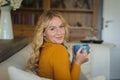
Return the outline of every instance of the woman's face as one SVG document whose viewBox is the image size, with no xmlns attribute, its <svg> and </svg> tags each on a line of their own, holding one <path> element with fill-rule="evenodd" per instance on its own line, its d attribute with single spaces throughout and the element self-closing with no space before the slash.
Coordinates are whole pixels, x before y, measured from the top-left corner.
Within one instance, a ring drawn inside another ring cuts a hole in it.
<svg viewBox="0 0 120 80">
<path fill-rule="evenodd" d="M 53 18 L 50 22 L 49 26 L 45 29 L 44 35 L 44 39 L 47 41 L 48 41 L 59 44 L 63 43 L 65 34 L 65 27 L 64 27 L 62 22 L 59 17 L 53 17 Z"/>
</svg>

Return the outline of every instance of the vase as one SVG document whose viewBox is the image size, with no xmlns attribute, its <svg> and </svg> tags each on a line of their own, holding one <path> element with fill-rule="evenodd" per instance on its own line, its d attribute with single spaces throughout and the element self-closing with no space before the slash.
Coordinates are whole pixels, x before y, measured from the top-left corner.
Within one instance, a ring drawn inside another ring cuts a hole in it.
<svg viewBox="0 0 120 80">
<path fill-rule="evenodd" d="M 11 7 L 9 6 L 5 6 L 1 7 L 0 11 L 1 9 L 0 23 L 0 39 L 13 39 L 14 38 L 13 33 L 12 24 L 11 15 L 10 10 L 11 12 Z"/>
</svg>

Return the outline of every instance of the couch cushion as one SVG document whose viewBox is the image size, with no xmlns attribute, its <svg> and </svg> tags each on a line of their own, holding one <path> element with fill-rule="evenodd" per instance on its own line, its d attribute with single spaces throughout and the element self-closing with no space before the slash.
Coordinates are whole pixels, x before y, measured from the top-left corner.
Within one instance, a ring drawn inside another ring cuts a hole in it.
<svg viewBox="0 0 120 80">
<path fill-rule="evenodd" d="M 10 80 L 51 80 L 49 79 L 40 77 L 30 72 L 27 72 L 17 68 L 13 66 L 9 66 L 11 67 L 8 67 L 8 71 L 10 78 Z"/>
</svg>

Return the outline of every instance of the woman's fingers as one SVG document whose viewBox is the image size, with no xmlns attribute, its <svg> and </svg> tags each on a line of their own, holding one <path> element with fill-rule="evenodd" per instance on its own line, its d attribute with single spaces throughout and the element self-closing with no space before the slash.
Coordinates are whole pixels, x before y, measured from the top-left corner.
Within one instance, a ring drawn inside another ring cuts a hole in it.
<svg viewBox="0 0 120 80">
<path fill-rule="evenodd" d="M 86 56 L 88 55 L 87 50 L 84 50 L 83 55 Z"/>
<path fill-rule="evenodd" d="M 86 62 L 88 62 L 89 58 L 88 60 L 88 54 L 87 50 L 82 51 L 82 47 L 80 48 L 79 48 L 76 54 L 75 56 L 75 54 L 73 55 L 74 61 L 76 64 L 82 64 Z"/>
<path fill-rule="evenodd" d="M 82 55 L 82 48 L 83 47 L 79 48 L 76 54 L 77 54 L 81 53 Z"/>
</svg>

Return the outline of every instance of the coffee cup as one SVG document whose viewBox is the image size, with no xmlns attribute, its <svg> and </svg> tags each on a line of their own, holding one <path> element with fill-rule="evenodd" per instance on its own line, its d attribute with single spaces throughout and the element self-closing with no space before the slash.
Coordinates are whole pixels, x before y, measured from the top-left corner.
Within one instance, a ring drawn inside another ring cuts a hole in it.
<svg viewBox="0 0 120 80">
<path fill-rule="evenodd" d="M 82 47 L 81 53 L 85 52 L 83 51 L 86 50 L 89 55 L 90 51 L 90 48 L 88 44 L 77 44 L 73 46 L 74 54 L 76 54 L 78 50 L 78 49 Z"/>
</svg>

